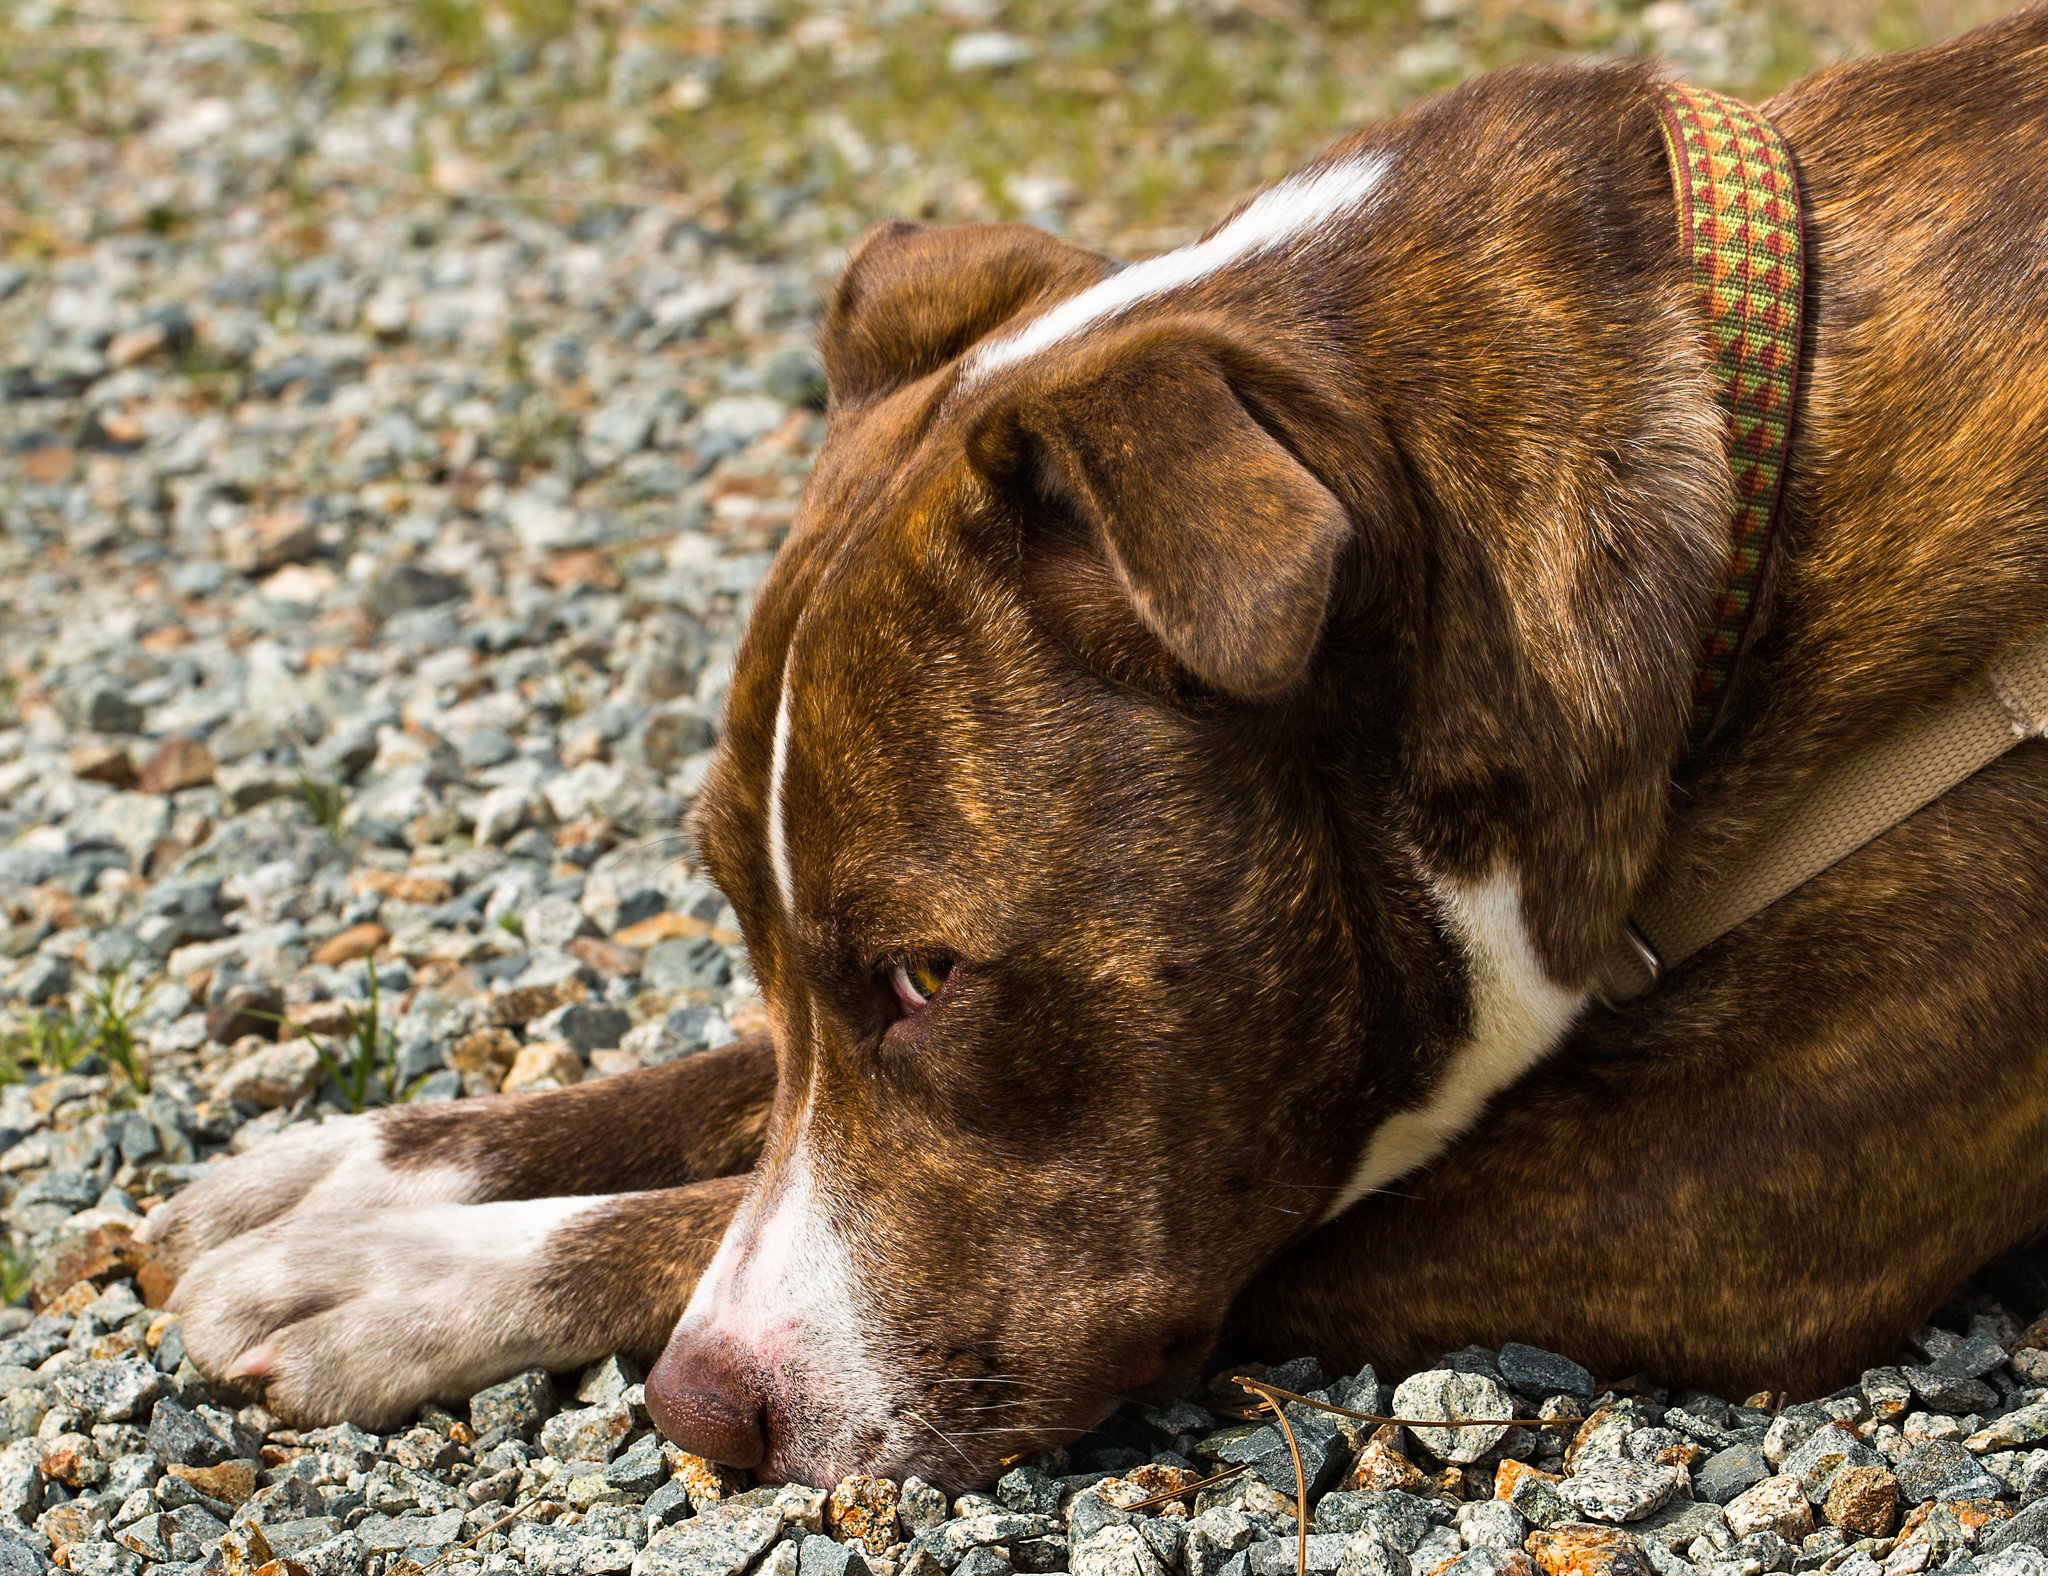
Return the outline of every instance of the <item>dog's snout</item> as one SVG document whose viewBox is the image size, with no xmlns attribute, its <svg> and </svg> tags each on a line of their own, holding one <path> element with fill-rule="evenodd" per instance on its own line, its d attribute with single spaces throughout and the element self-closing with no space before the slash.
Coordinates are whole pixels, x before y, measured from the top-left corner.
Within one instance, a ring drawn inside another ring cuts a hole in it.
<svg viewBox="0 0 2048 1576">
<path fill-rule="evenodd" d="M 661 1433 L 681 1449 L 727 1466 L 750 1469 L 760 1465 L 766 1454 L 763 1400 L 749 1380 L 747 1370 L 723 1343 L 696 1342 L 679 1334 L 673 1338 L 645 1380 L 646 1405 Z"/>
</svg>

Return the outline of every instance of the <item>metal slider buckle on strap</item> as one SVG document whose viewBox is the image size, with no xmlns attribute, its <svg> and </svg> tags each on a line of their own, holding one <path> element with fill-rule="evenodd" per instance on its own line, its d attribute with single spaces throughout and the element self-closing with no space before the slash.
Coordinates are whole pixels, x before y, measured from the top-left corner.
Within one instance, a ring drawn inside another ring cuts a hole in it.
<svg viewBox="0 0 2048 1576">
<path fill-rule="evenodd" d="M 1618 1013 L 1628 1006 L 1655 992 L 1664 981 L 1665 965 L 1662 957 L 1633 922 L 1624 920 L 1622 938 L 1630 951 L 1647 972 L 1648 980 L 1640 989 L 1625 993 L 1623 988 L 1606 978 L 1594 986 L 1593 997 L 1607 1010 Z"/>
</svg>

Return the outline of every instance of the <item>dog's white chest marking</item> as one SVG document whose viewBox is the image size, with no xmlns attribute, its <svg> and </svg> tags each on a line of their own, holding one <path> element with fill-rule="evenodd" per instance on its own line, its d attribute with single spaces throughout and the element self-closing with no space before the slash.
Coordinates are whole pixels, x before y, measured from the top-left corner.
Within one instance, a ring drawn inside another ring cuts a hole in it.
<svg viewBox="0 0 2048 1576">
<path fill-rule="evenodd" d="M 1346 159 L 1284 180 L 1254 200 L 1244 211 L 1209 238 L 1124 269 L 1037 317 L 1017 332 L 976 350 L 962 369 L 959 387 L 969 388 L 990 373 L 1038 353 L 1140 302 L 1194 283 L 1243 258 L 1313 238 L 1332 219 L 1353 209 L 1378 187 L 1390 162 L 1384 155 Z"/>
<path fill-rule="evenodd" d="M 1474 1123 L 1490 1098 L 1513 1082 L 1558 1044 L 1588 999 L 1586 993 L 1561 987 L 1549 976 L 1534 948 L 1522 914 L 1520 880 L 1504 868 L 1482 881 L 1433 880 L 1432 886 L 1440 910 L 1466 956 L 1473 989 L 1472 1034 L 1456 1052 L 1423 1106 L 1395 1115 L 1374 1130 L 1355 1171 L 1324 1219 L 1332 1219 L 1365 1195 L 1431 1160 Z"/>
</svg>

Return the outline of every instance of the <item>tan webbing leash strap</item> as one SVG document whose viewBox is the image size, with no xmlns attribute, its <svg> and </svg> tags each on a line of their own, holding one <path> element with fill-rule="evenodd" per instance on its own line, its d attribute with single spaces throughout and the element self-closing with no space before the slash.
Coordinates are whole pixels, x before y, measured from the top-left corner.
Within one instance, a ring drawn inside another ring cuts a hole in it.
<svg viewBox="0 0 2048 1576">
<path fill-rule="evenodd" d="M 1651 992 L 1669 970 L 1937 798 L 2026 739 L 2048 731 L 2048 633 L 2012 650 L 1991 667 L 1987 680 L 1939 715 L 1852 756 L 1825 776 L 1794 810 L 1710 887 L 1694 892 L 1655 891 L 1637 903 L 1625 936 L 1610 950 L 1599 971 L 1597 995 L 1610 1006 L 1620 1006 Z"/>
</svg>

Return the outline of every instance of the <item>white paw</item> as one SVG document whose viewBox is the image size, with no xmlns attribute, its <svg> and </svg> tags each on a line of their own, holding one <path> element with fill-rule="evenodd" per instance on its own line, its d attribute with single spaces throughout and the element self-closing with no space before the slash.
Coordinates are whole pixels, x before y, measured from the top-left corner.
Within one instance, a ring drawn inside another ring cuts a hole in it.
<svg viewBox="0 0 2048 1576">
<path fill-rule="evenodd" d="M 443 1164 L 414 1164 L 398 1168 L 387 1163 L 383 1128 L 388 1112 L 296 1125 L 212 1169 L 211 1173 L 151 1212 L 139 1234 L 175 1272 L 221 1244 L 289 1214 L 351 1214 L 398 1205 L 465 1200 L 472 1195 L 478 1180 L 464 1168 Z"/>
<path fill-rule="evenodd" d="M 572 1368 L 604 1355 L 602 1335 L 580 1323 L 547 1284 L 550 1234 L 571 1220 L 612 1202 L 602 1196 L 465 1205 L 428 1204 L 341 1215 L 300 1210 L 213 1248 L 188 1266 L 171 1299 L 190 1357 L 208 1377 L 260 1389 L 267 1407 L 301 1426 L 348 1420 L 366 1428 L 389 1429 L 427 1400 L 456 1402 L 522 1368 Z"/>
</svg>

